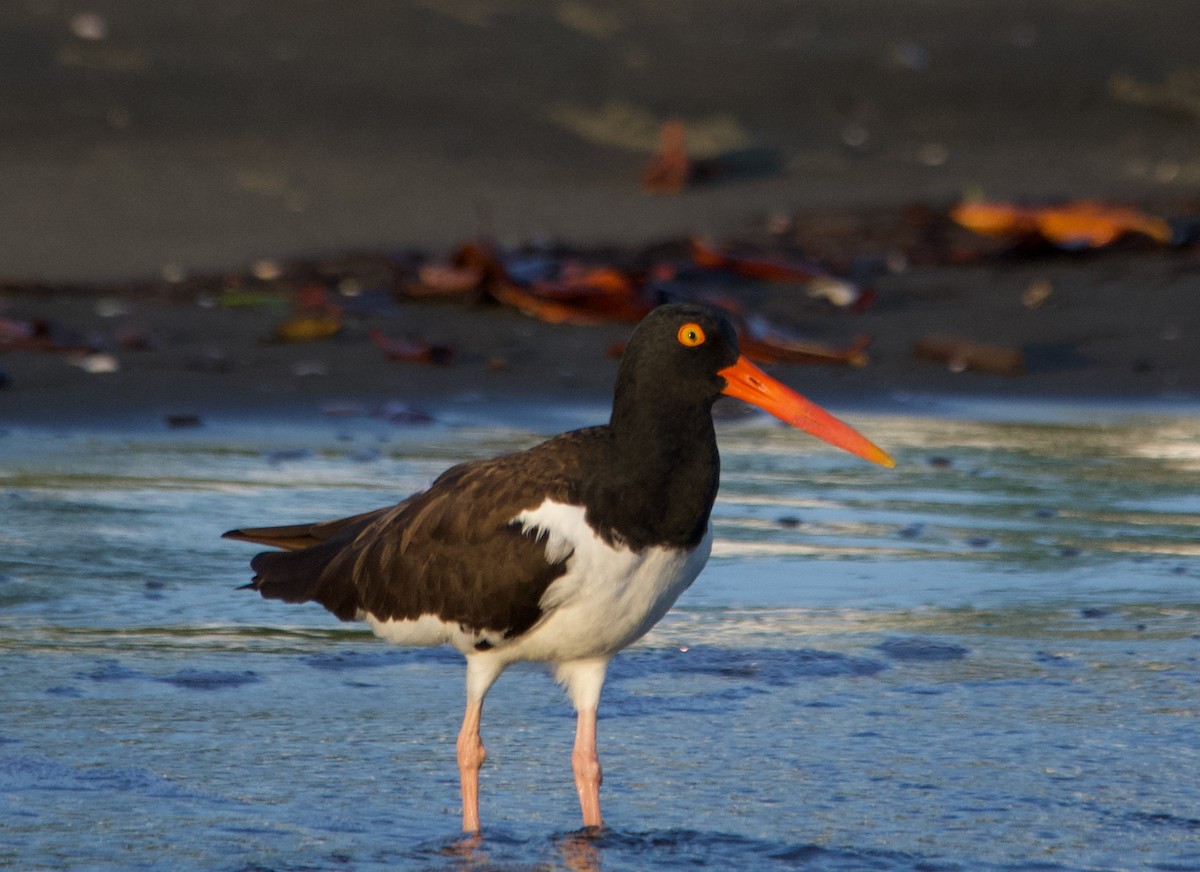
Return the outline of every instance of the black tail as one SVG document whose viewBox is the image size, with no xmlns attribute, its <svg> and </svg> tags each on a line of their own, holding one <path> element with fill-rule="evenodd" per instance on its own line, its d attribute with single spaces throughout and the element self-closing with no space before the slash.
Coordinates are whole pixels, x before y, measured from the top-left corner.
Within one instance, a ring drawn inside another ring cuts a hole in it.
<svg viewBox="0 0 1200 872">
<path fill-rule="evenodd" d="M 266 598 L 282 600 L 289 603 L 318 602 L 342 620 L 355 620 L 360 610 L 360 601 L 353 571 L 355 541 L 361 532 L 389 509 L 378 509 L 360 515 L 312 524 L 238 529 L 225 532 L 223 538 L 268 545 L 285 550 L 259 553 L 250 562 L 256 574 L 250 585 L 242 587 L 257 590 Z"/>
<path fill-rule="evenodd" d="M 342 543 L 328 542 L 298 551 L 264 552 L 257 555 L 251 560 L 251 567 L 256 573 L 250 587 L 259 591 L 264 598 L 281 600 L 289 603 L 318 602 L 340 619 L 347 621 L 356 619 L 360 611 L 359 599 L 352 572 L 341 569 L 339 557 L 345 554 Z"/>
</svg>

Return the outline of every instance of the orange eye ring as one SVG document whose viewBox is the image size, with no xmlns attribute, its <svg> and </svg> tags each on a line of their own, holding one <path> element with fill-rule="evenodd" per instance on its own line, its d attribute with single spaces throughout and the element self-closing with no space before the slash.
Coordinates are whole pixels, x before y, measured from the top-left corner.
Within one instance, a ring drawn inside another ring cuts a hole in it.
<svg viewBox="0 0 1200 872">
<path fill-rule="evenodd" d="M 702 328 L 697 324 L 692 321 L 681 326 L 677 334 L 677 338 L 680 343 L 687 347 L 695 347 L 703 344 L 706 340 L 706 336 Z"/>
</svg>

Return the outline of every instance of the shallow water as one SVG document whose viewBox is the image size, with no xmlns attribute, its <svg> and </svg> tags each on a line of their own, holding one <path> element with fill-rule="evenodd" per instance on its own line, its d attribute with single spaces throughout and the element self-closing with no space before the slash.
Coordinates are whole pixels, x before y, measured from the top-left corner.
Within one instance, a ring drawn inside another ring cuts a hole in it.
<svg viewBox="0 0 1200 872">
<path fill-rule="evenodd" d="M 358 420 L 312 427 L 231 425 L 175 434 L 47 434 L 13 429 L 0 442 L 0 867 L 109 869 L 689 869 L 704 865 L 725 869 L 1186 869 L 1200 866 L 1200 418 L 1178 416 L 1032 424 L 890 417 L 855 419 L 900 462 L 887 472 L 757 421 L 722 429 L 723 479 L 711 565 L 651 635 L 615 660 L 600 712 L 606 832 L 580 834 L 570 768 L 573 716 L 560 691 L 536 668 L 510 670 L 489 694 L 483 729 L 490 757 L 482 779 L 483 839 L 459 836 L 454 741 L 462 711 L 462 660 L 451 651 L 394 649 L 314 608 L 267 602 L 243 590 L 251 547 L 216 538 L 229 526 L 329 517 L 382 505 L 424 485 L 450 462 L 528 445 L 540 434 L 472 423 L 401 431 Z"/>
</svg>

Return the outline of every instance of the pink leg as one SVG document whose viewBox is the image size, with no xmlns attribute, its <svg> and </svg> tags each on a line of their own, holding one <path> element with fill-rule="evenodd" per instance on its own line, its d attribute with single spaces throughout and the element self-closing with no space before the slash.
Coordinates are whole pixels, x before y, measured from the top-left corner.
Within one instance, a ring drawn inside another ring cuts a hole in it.
<svg viewBox="0 0 1200 872">
<path fill-rule="evenodd" d="M 598 827 L 603 825 L 600 809 L 599 790 L 602 780 L 602 773 L 596 747 L 596 732 L 597 716 L 596 709 L 581 709 L 578 713 L 576 738 L 572 758 L 573 770 L 582 813 L 584 827 Z"/>
<path fill-rule="evenodd" d="M 482 700 L 468 702 L 464 719 L 457 741 L 457 757 L 460 774 L 462 798 L 463 832 L 478 832 L 480 828 L 478 801 L 479 770 L 486 758 L 486 752 L 480 734 Z"/>
</svg>

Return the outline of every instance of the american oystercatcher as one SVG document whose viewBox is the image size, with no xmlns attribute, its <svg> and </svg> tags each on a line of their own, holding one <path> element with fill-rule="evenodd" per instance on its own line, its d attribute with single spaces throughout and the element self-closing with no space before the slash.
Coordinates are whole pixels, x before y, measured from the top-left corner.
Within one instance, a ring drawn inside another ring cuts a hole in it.
<svg viewBox="0 0 1200 872">
<path fill-rule="evenodd" d="M 280 548 L 252 558 L 253 588 L 269 599 L 319 603 L 342 620 L 365 620 L 377 636 L 399 645 L 453 644 L 466 658 L 466 712 L 457 743 L 464 831 L 478 831 L 478 772 L 486 756 L 479 729 L 484 696 L 505 668 L 518 660 L 550 663 L 578 712 L 572 763 L 585 828 L 602 825 L 599 798 L 601 771 L 596 749 L 597 708 L 608 663 L 616 653 L 646 634 L 697 576 L 709 557 L 712 537 L 710 514 L 718 488 L 719 458 L 710 408 L 722 393 L 740 398 L 834 445 L 880 465 L 893 466 L 893 460 L 865 437 L 769 376 L 740 355 L 735 330 L 721 314 L 693 305 L 668 305 L 654 310 L 637 326 L 620 363 L 609 424 L 561 434 L 523 452 L 453 466 L 425 490 L 392 507 L 311 525 L 235 529 L 224 536 Z"/>
</svg>

